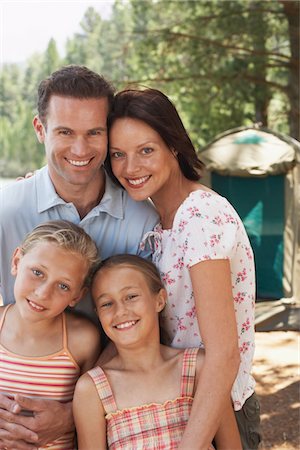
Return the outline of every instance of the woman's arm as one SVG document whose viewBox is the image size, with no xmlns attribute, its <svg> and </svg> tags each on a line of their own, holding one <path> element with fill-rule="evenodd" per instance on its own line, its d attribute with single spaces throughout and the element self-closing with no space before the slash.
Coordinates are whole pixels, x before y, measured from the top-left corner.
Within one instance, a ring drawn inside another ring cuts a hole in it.
<svg viewBox="0 0 300 450">
<path fill-rule="evenodd" d="M 77 432 L 78 446 L 78 450 L 103 450 L 107 448 L 106 441 L 106 428 L 105 413 L 94 383 L 88 374 L 84 374 L 78 381 L 76 385 L 73 401 L 73 412 L 75 424 Z"/>
<path fill-rule="evenodd" d="M 229 397 L 226 403 L 226 407 L 222 415 L 220 427 L 219 428 L 214 439 L 218 450 L 242 450 L 242 445 L 240 435 L 237 424 L 231 400 Z"/>
<path fill-rule="evenodd" d="M 198 381 L 190 417 L 179 448 L 184 449 L 191 448 L 207 450 L 219 427 L 228 405 L 231 389 L 239 368 L 240 358 L 238 346 L 237 329 L 235 317 L 231 281 L 230 265 L 228 260 L 207 260 L 199 263 L 191 267 L 190 273 L 194 294 L 198 321 L 201 334 L 205 347 L 205 357 Z M 230 450 L 234 450 L 231 445 Z"/>
</svg>

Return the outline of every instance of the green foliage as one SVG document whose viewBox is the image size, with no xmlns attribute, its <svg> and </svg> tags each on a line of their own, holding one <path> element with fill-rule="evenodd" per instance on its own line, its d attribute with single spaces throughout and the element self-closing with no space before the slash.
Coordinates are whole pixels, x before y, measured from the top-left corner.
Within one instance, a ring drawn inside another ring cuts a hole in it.
<svg viewBox="0 0 300 450">
<path fill-rule="evenodd" d="M 281 5 L 276 1 L 267 2 L 243 0 L 225 1 L 149 1 L 130 0 L 134 15 L 135 31 L 139 39 L 137 64 L 142 82 L 160 87 L 172 97 L 183 115 L 188 121 L 188 127 L 195 143 L 201 145 L 211 139 L 217 134 L 229 128 L 260 121 L 267 127 L 270 101 L 275 92 L 286 92 L 286 88 L 289 72 L 286 66 L 288 59 L 286 51 L 287 37 L 287 24 L 283 14 Z M 280 124 L 288 132 L 287 117 L 281 114 Z M 280 72 L 283 78 L 272 83 L 272 77 L 275 71 Z M 273 45 L 275 36 L 277 46 Z"/>
<path fill-rule="evenodd" d="M 58 53 L 55 41 L 51 39 L 44 54 L 34 54 L 23 67 L 13 64 L 3 66 L 0 72 L 1 81 L 0 104 L 0 176 L 15 176 L 42 165 L 44 160 L 44 150 L 36 140 L 31 123 L 35 112 L 36 92 L 39 81 L 63 64 L 83 64 L 102 74 L 113 82 L 118 90 L 131 83 L 145 85 L 161 89 L 174 101 L 196 146 L 201 147 L 216 135 L 231 128 L 259 121 L 277 131 L 288 133 L 290 129 L 297 130 L 295 122 L 295 89 L 299 99 L 299 92 L 291 82 L 291 69 L 297 67 L 297 62 L 291 60 L 291 42 L 289 24 L 295 12 L 287 7 L 294 6 L 293 2 L 242 0 L 180 0 L 115 0 L 110 20 L 103 20 L 95 8 L 88 8 L 81 22 L 81 31 L 68 39 L 65 55 L 62 59 Z M 295 130 L 294 137 L 299 137 Z"/>
</svg>

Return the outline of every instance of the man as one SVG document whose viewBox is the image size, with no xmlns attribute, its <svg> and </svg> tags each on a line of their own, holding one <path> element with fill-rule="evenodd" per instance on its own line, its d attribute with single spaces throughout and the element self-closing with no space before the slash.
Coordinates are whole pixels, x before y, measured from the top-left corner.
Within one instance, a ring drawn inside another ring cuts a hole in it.
<svg viewBox="0 0 300 450">
<path fill-rule="evenodd" d="M 69 220 L 81 226 L 96 242 L 102 258 L 121 253 L 139 253 L 139 243 L 144 233 L 152 229 L 159 218 L 151 204 L 132 201 L 125 191 L 115 185 L 106 175 L 102 167 L 107 153 L 107 117 L 113 98 L 113 90 L 109 83 L 97 74 L 82 66 L 67 66 L 55 72 L 40 84 L 38 91 L 38 114 L 32 122 L 38 139 L 45 147 L 47 166 L 37 171 L 34 177 L 11 184 L 0 190 L 0 292 L 5 304 L 14 302 L 13 293 L 13 278 L 10 273 L 10 261 L 13 252 L 25 236 L 29 232 L 39 223 L 56 219 Z M 44 400 L 17 398 L 17 402 L 0 394 L 0 448 L 31 449 L 43 445 L 74 426 L 71 411 L 71 404 L 64 405 L 50 400 Z M 27 417 L 11 413 L 21 409 L 34 410 L 34 417 Z M 87 298 L 81 304 L 86 313 L 92 314 L 91 304 Z"/>
</svg>

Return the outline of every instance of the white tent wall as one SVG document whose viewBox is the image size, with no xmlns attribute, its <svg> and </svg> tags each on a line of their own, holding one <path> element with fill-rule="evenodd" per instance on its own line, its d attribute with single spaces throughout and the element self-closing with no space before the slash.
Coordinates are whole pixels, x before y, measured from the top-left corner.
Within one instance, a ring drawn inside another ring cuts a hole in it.
<svg viewBox="0 0 300 450">
<path fill-rule="evenodd" d="M 199 158 L 203 160 L 207 165 L 202 177 L 201 182 L 212 189 L 212 172 L 225 176 L 251 177 L 270 176 L 280 173 L 284 173 L 284 209 L 283 258 L 283 276 L 282 285 L 284 298 L 300 303 L 300 143 L 289 137 L 271 131 L 248 127 L 243 127 L 236 129 L 230 130 L 218 136 L 199 153 Z M 266 138 L 262 133 L 266 132 L 270 137 L 271 144 L 269 152 L 262 152 L 262 149 L 257 147 L 257 154 L 254 146 L 243 143 L 238 150 L 236 145 L 230 153 L 229 140 L 233 134 L 232 140 L 237 138 L 234 136 L 243 136 L 256 133 Z M 270 158 L 270 164 L 258 164 L 264 158 Z M 241 165 L 239 165 L 238 159 L 241 159 Z"/>
</svg>

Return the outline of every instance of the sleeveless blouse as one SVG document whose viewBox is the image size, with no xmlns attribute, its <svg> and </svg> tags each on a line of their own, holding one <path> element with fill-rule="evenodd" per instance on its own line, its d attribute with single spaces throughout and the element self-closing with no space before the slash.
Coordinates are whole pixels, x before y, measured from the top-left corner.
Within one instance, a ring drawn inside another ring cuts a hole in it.
<svg viewBox="0 0 300 450">
<path fill-rule="evenodd" d="M 68 348 L 67 337 L 66 320 L 65 313 L 62 314 L 62 336 L 63 346 L 61 350 L 49 355 L 36 357 L 30 356 L 23 356 L 10 351 L 1 344 L 1 333 L 7 311 L 12 305 L 8 305 L 5 309 L 0 322 L 0 392 L 3 394 L 12 395 L 18 393 L 25 396 L 56 400 L 64 403 L 72 401 L 76 382 L 80 374 L 80 369 L 73 357 Z M 52 442 L 41 448 L 45 448 L 53 450 L 70 450 L 75 448 L 74 439 L 75 435 L 74 432 L 69 432 Z"/>
</svg>

